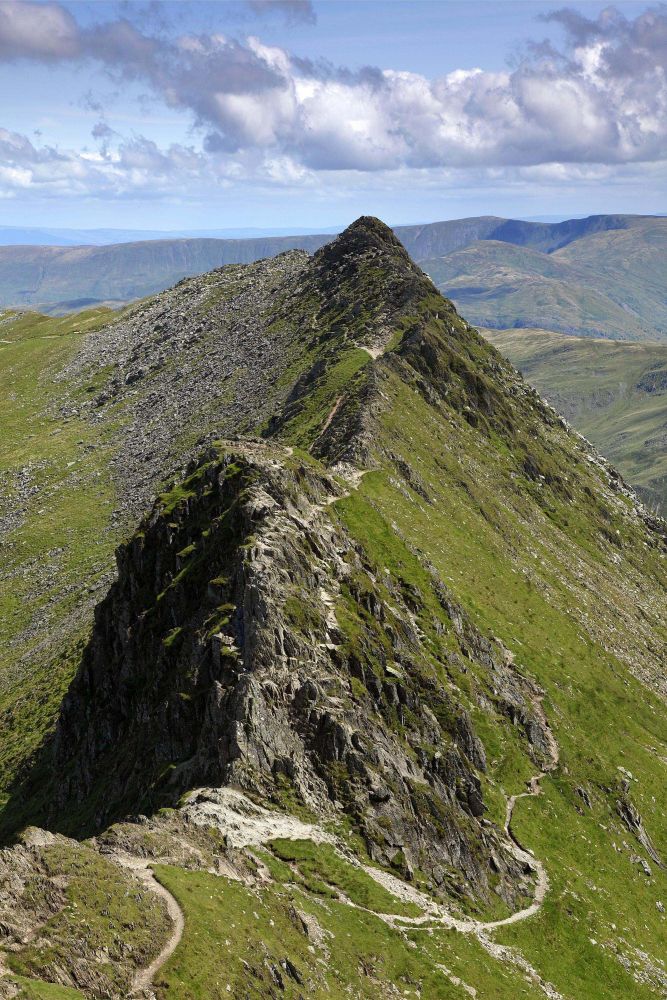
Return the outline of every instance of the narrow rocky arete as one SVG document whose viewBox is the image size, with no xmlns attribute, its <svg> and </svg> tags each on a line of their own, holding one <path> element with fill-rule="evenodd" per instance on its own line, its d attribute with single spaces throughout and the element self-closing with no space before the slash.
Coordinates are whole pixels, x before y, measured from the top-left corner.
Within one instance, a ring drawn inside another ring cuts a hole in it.
<svg viewBox="0 0 667 1000">
<path fill-rule="evenodd" d="M 70 684 L 63 700 L 43 698 L 39 714 L 28 697 L 36 653 L 21 660 L 22 689 L 10 704 L 12 726 L 41 725 L 41 746 L 12 765 L 3 820 L 10 835 L 28 822 L 93 842 L 114 900 L 113 857 L 154 876 L 185 915 L 179 943 L 166 909 L 154 911 L 165 927 L 136 981 L 159 997 L 313 995 L 461 997 L 471 995 L 595 998 L 602 977 L 611 1000 L 650 997 L 660 988 L 661 870 L 645 846 L 664 854 L 664 819 L 657 805 L 664 762 L 665 620 L 665 526 L 646 512 L 619 477 L 442 298 L 385 226 L 365 217 L 311 258 L 301 252 L 192 279 L 92 331 L 55 376 L 62 417 L 104 441 L 115 501 L 98 560 L 119 540 L 117 570 L 77 645 L 61 623 L 43 647 Z M 94 993 L 68 971 L 65 957 L 76 932 L 109 953 L 97 970 L 109 995 L 120 996 L 117 918 L 92 919 L 99 901 L 92 891 L 73 911 L 48 911 L 31 942 L 8 920 L 9 975 Z M 14 899 L 27 909 L 34 874 Z M 30 864 L 49 882 L 37 848 Z M 147 914 L 160 901 L 141 896 Z"/>
</svg>

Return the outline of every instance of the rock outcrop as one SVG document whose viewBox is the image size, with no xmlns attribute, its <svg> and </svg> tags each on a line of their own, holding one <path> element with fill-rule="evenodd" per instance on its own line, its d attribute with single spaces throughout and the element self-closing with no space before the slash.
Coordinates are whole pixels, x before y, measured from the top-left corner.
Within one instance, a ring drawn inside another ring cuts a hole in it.
<svg viewBox="0 0 667 1000">
<path fill-rule="evenodd" d="M 94 635 L 63 706 L 56 735 L 55 764 L 59 779 L 53 824 L 87 821 L 96 830 L 125 814 L 175 803 L 185 790 L 203 785 L 230 785 L 277 803 L 295 802 L 318 817 L 350 818 L 364 838 L 372 857 L 409 875 L 417 866 L 444 890 L 486 897 L 492 869 L 501 878 L 503 894 L 510 903 L 527 885 L 499 830 L 487 821 L 479 775 L 486 767 L 484 750 L 465 709 L 429 661 L 423 633 L 399 580 L 386 573 L 381 583 L 354 539 L 328 516 L 328 506 L 345 488 L 276 445 L 230 444 L 211 451 L 178 489 L 162 498 L 131 541 L 118 552 L 118 579 L 97 612 Z M 441 615 L 430 624 L 444 634 L 447 621 L 453 659 L 476 658 L 502 693 L 507 712 L 520 720 L 539 755 L 541 729 L 520 676 L 512 672 L 504 649 L 482 638 L 442 589 L 438 593 Z"/>
</svg>

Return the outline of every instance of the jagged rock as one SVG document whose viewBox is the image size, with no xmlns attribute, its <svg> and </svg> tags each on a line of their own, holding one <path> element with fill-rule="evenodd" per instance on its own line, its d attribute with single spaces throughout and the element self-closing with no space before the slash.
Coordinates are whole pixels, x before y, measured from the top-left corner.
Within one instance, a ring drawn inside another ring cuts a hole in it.
<svg viewBox="0 0 667 1000">
<path fill-rule="evenodd" d="M 293 617 L 286 580 L 299 580 L 299 594 L 318 594 L 318 568 L 326 562 L 329 590 L 336 591 L 352 568 L 364 569 L 354 541 L 326 517 L 326 499 L 337 487 L 297 462 L 278 464 L 279 449 L 235 446 L 226 456 L 210 452 L 205 462 L 191 473 L 187 495 L 173 508 L 168 497 L 152 511 L 137 536 L 118 552 L 119 578 L 97 613 L 95 633 L 79 673 L 64 702 L 55 740 L 55 765 L 59 778 L 53 824 L 76 808 L 87 810 L 94 830 L 142 802 L 153 807 L 176 800 L 182 792 L 196 785 L 231 784 L 263 795 L 280 796 L 280 780 L 288 779 L 304 803 L 322 814 L 348 809 L 377 859 L 389 863 L 396 858 L 391 843 L 400 843 L 406 873 L 418 857 L 421 868 L 459 866 L 473 891 L 485 893 L 486 868 L 472 844 L 479 836 L 475 826 L 485 809 L 475 768 L 485 769 L 484 753 L 467 712 L 453 708 L 450 732 L 429 709 L 421 715 L 425 731 L 412 739 L 438 742 L 444 750 L 415 763 L 390 727 L 391 712 L 413 704 L 419 675 L 381 688 L 377 704 L 341 696 L 349 687 L 350 665 L 338 648 L 310 641 L 310 628 L 324 632 L 328 607 L 312 602 L 308 626 Z M 492 840 L 509 891 L 518 871 L 498 832 Z M 402 596 L 394 592 L 391 611 L 378 593 L 374 606 L 377 619 L 396 617 Z M 467 648 L 488 649 L 467 623 Z M 450 697 L 432 680 L 431 705 Z M 295 484 L 308 481 L 309 502 Z M 211 579 L 217 579 L 216 602 L 211 605 Z M 368 632 L 369 651 L 378 641 Z"/>
<path fill-rule="evenodd" d="M 574 788 L 576 794 L 580 797 L 588 809 L 592 809 L 592 801 L 589 792 L 584 788 L 580 786 Z"/>
<path fill-rule="evenodd" d="M 661 868 L 665 867 L 644 826 L 641 816 L 636 808 L 629 799 L 626 794 L 623 798 L 617 800 L 616 805 L 618 814 L 626 826 L 642 845 L 655 863 Z"/>
</svg>

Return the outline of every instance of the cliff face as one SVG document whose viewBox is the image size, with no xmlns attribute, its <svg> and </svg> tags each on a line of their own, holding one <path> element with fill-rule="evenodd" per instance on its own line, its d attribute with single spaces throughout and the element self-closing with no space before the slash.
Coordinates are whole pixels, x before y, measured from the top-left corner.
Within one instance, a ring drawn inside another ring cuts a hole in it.
<svg viewBox="0 0 667 1000">
<path fill-rule="evenodd" d="M 488 821 L 480 777 L 487 770 L 484 748 L 474 729 L 461 684 L 466 660 L 473 662 L 477 686 L 472 704 L 491 720 L 503 717 L 524 732 L 524 751 L 540 765 L 548 759 L 550 738 L 535 685 L 520 675 L 504 647 L 481 636 L 428 558 L 404 537 L 405 555 L 419 566 L 419 585 L 360 536 L 342 511 L 367 474 L 390 462 L 393 482 L 410 505 L 414 494 L 427 507 L 434 504 L 419 455 L 398 455 L 399 439 L 384 432 L 382 423 L 398 412 L 389 395 L 407 389 L 454 439 L 466 429 L 486 449 L 499 440 L 516 475 L 533 484 L 540 504 L 574 500 L 587 474 L 572 462 L 561 423 L 434 290 L 387 229 L 365 218 L 299 268 L 300 295 L 293 299 L 288 322 L 311 329 L 300 376 L 265 428 L 265 442 L 221 442 L 158 502 L 133 539 L 118 552 L 118 579 L 97 612 L 94 634 L 61 712 L 54 745 L 59 798 L 51 821 L 100 827 L 124 813 L 155 808 L 200 785 L 232 784 L 277 802 L 294 800 L 315 814 L 348 815 L 378 860 L 428 871 L 436 882 L 487 897 L 492 870 L 508 900 L 526 889 L 514 859 L 503 850 L 503 831 Z"/>
<path fill-rule="evenodd" d="M 502 648 L 482 638 L 443 587 L 433 580 L 434 612 L 419 620 L 415 597 L 400 579 L 372 564 L 343 526 L 332 523 L 327 508 L 350 489 L 276 446 L 235 444 L 212 451 L 177 490 L 163 497 L 132 541 L 118 552 L 118 580 L 97 612 L 94 636 L 63 706 L 56 735 L 55 766 L 59 777 L 57 809 L 50 820 L 70 828 L 88 822 L 97 830 L 127 812 L 154 811 L 192 787 L 230 785 L 278 804 L 296 803 L 314 815 L 335 820 L 347 815 L 363 836 L 371 856 L 408 874 L 418 865 L 444 890 L 486 898 L 492 871 L 509 903 L 529 887 L 500 830 L 487 821 L 479 775 L 486 770 L 485 751 L 447 676 L 447 666 L 473 659 L 505 712 L 525 728 L 527 746 L 538 761 L 545 758 L 547 733 L 531 699 L 536 692 L 509 664 Z M 429 645 L 439 645 L 443 661 L 435 665 Z"/>
</svg>

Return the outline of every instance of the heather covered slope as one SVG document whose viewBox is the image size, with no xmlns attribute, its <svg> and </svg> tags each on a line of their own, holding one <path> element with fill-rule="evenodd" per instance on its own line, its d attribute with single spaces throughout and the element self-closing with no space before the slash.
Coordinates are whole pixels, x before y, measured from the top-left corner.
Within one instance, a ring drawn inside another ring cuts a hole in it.
<svg viewBox="0 0 667 1000">
<path fill-rule="evenodd" d="M 332 996 L 498 997 L 649 998 L 664 990 L 663 960 L 666 826 L 662 797 L 667 739 L 664 722 L 666 577 L 664 524 L 647 515 L 621 480 L 454 310 L 378 221 L 364 218 L 313 258 L 289 255 L 265 270 L 231 269 L 182 285 L 86 340 L 60 384 L 72 392 L 100 369 L 105 377 L 76 416 L 84 425 L 114 430 L 111 474 L 131 535 L 119 552 L 117 577 L 96 614 L 93 630 L 57 720 L 56 734 L 10 790 L 5 822 L 36 821 L 73 834 L 97 831 L 94 846 L 123 872 L 144 870 L 148 859 L 185 917 L 184 934 L 152 983 L 158 997 Z M 69 919 L 49 941 L 49 923 L 28 947 L 11 931 L 13 973 L 98 993 L 63 970 L 68 943 L 115 933 L 94 917 L 95 899 L 78 897 L 83 920 Z M 255 335 L 258 369 L 227 373 L 231 346 Z M 191 455 L 199 457 L 165 489 L 156 489 L 159 474 Z M 147 418 L 165 406 L 172 434 L 163 437 Z M 111 948 L 104 973 L 111 995 L 119 959 Z M 15 861 L 44 867 L 38 845 Z M 135 524 L 151 492 L 161 492 L 150 513 Z"/>
</svg>

